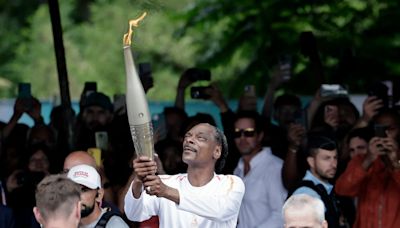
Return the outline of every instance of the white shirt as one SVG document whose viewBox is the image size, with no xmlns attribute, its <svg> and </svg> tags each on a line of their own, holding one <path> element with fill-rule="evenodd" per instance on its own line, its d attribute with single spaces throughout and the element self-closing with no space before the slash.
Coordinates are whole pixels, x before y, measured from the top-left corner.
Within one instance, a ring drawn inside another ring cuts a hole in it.
<svg viewBox="0 0 400 228">
<path fill-rule="evenodd" d="M 159 228 L 188 228 L 192 227 L 207 228 L 232 228 L 236 227 L 238 214 L 245 189 L 242 180 L 238 177 L 231 175 L 214 175 L 213 179 L 205 185 L 200 187 L 195 187 L 191 185 L 187 178 L 187 174 L 178 174 L 176 175 L 160 175 L 161 180 L 167 185 L 178 190 L 180 198 L 179 204 L 165 198 L 148 195 L 144 190 L 139 199 L 134 199 L 132 191 L 132 184 L 125 197 L 125 203 L 124 208 L 127 218 L 133 221 L 144 221 L 155 215 L 159 215 Z"/>
<path fill-rule="evenodd" d="M 251 159 L 249 172 L 244 177 L 244 163 L 242 158 L 240 159 L 238 164 L 234 171 L 234 174 L 242 178 L 246 188 L 239 214 L 238 228 L 281 228 L 283 225 L 283 220 L 281 212 L 282 208 L 287 196 L 287 192 L 282 183 L 281 172 L 283 161 L 272 154 L 270 148 L 265 147 Z"/>
</svg>

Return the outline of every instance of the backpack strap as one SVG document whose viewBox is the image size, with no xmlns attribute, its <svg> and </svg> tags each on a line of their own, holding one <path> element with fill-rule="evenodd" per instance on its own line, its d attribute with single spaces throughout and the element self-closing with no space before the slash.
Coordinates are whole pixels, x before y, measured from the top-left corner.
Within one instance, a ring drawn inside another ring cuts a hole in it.
<svg viewBox="0 0 400 228">
<path fill-rule="evenodd" d="M 326 208 L 326 212 L 325 215 L 327 222 L 328 220 L 329 227 L 339 227 L 338 221 L 339 219 L 339 213 L 337 204 L 337 200 L 333 194 L 329 195 L 326 190 L 324 186 L 321 184 L 315 185 L 312 181 L 308 180 L 302 180 L 297 187 L 297 188 L 294 189 L 288 194 L 288 198 L 289 197 L 293 194 L 295 190 L 301 187 L 307 187 L 315 191 L 321 198 Z"/>
<path fill-rule="evenodd" d="M 321 199 L 324 203 L 327 208 L 327 210 L 332 211 L 337 211 L 336 200 L 332 190 L 332 194 L 328 194 L 325 188 L 322 184 L 315 185 L 312 181 L 304 181 L 305 183 L 304 187 L 308 187 L 312 189 L 318 193 L 321 197 Z"/>
<path fill-rule="evenodd" d="M 119 216 L 119 214 L 118 213 L 111 210 L 111 208 L 107 208 L 107 211 L 102 215 L 100 219 L 97 223 L 95 227 L 96 228 L 102 228 L 106 227 L 106 225 L 111 218 L 111 217 L 115 216 Z"/>
</svg>

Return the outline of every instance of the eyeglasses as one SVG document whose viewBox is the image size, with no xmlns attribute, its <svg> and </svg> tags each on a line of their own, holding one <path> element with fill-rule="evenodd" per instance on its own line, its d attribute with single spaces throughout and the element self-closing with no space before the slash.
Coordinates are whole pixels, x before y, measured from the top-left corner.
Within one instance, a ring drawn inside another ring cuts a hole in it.
<svg viewBox="0 0 400 228">
<path fill-rule="evenodd" d="M 243 134 L 246 137 L 252 137 L 254 136 L 256 132 L 254 128 L 238 129 L 236 128 L 234 132 L 234 138 L 240 138 Z"/>
</svg>

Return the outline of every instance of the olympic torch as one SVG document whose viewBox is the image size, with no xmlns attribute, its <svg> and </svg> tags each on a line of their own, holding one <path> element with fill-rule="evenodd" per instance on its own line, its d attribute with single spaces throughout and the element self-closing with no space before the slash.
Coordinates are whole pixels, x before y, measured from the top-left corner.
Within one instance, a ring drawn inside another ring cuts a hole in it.
<svg viewBox="0 0 400 228">
<path fill-rule="evenodd" d="M 133 32 L 133 27 L 138 27 L 138 23 L 146 16 L 146 11 L 139 18 L 129 21 L 129 28 L 128 33 L 124 34 L 123 43 L 124 57 L 126 73 L 126 101 L 129 124 L 134 145 L 137 156 L 146 156 L 153 160 L 154 149 L 153 131 L 150 114 L 144 90 L 137 72 L 131 50 L 131 39 Z"/>
</svg>

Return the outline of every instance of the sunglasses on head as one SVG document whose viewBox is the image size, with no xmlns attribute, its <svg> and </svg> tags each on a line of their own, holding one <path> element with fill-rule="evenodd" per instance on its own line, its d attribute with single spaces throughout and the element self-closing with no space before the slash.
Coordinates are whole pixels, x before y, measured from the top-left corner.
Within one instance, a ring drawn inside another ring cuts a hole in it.
<svg viewBox="0 0 400 228">
<path fill-rule="evenodd" d="M 245 129 L 235 129 L 234 133 L 234 137 L 236 138 L 240 138 L 243 134 L 246 137 L 252 137 L 254 136 L 256 131 L 255 130 L 254 128 L 247 128 Z"/>
</svg>

